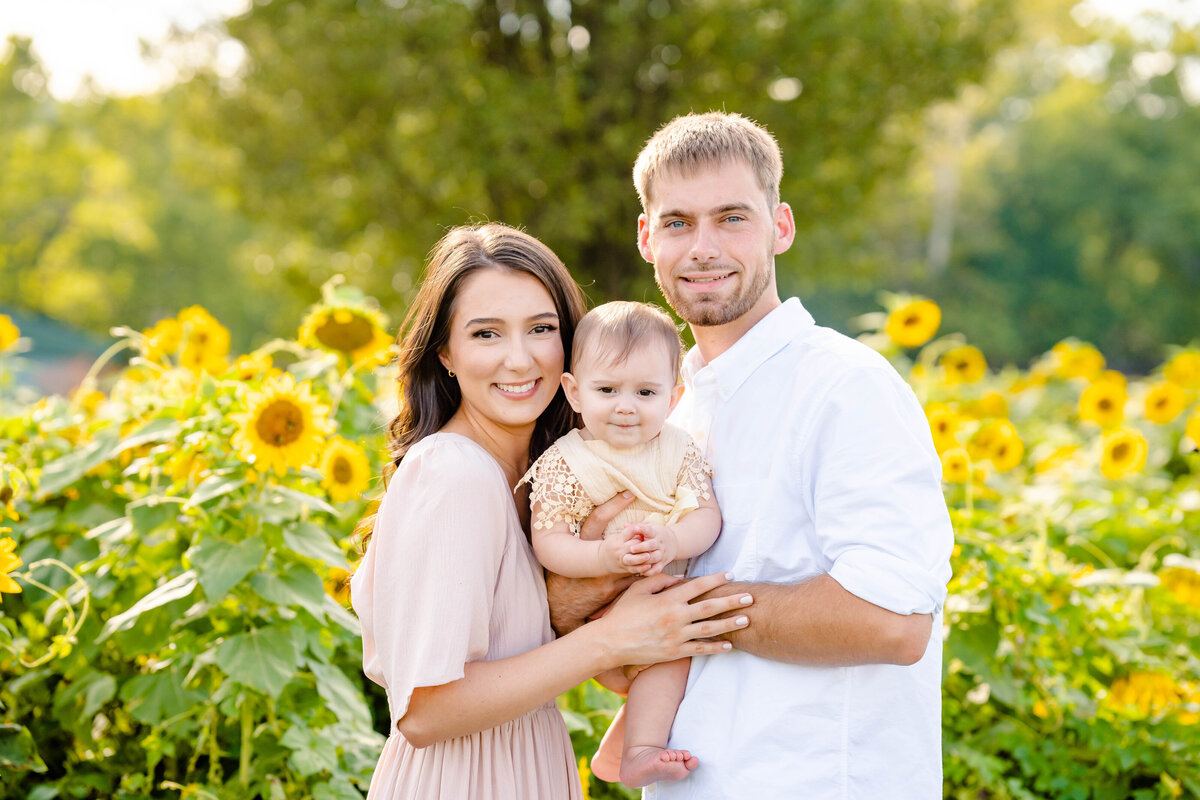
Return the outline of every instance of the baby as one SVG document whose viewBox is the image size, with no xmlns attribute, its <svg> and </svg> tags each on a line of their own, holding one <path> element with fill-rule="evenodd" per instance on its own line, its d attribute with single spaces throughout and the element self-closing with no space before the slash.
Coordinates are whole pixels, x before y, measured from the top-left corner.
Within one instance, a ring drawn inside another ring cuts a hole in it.
<svg viewBox="0 0 1200 800">
<path fill-rule="evenodd" d="M 593 577 L 611 573 L 684 575 L 688 561 L 712 546 L 722 521 L 711 488 L 711 469 L 686 432 L 665 422 L 684 390 L 678 378 L 682 346 L 677 328 L 669 316 L 653 305 L 612 301 L 585 314 L 575 331 L 571 369 L 561 377 L 567 401 L 582 417 L 584 427 L 564 435 L 535 462 L 524 479 L 532 483 L 532 545 L 543 567 L 566 577 Z M 636 786 L 682 778 L 699 763 L 689 752 L 665 747 L 687 681 L 689 662 L 684 659 L 646 668 L 633 679 L 626 707 L 619 712 L 593 761 L 591 770 L 600 778 Z M 609 524 L 602 540 L 579 539 L 581 524 L 594 507 L 627 489 L 636 499 Z"/>
</svg>

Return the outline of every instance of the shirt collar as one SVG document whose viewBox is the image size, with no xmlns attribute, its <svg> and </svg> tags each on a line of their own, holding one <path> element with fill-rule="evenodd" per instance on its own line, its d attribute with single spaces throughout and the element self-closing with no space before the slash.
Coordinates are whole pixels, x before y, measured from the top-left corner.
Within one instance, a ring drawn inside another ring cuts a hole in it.
<svg viewBox="0 0 1200 800">
<path fill-rule="evenodd" d="M 685 358 L 681 370 L 685 384 L 690 392 L 699 380 L 700 384 L 714 381 L 723 399 L 728 399 L 759 366 L 793 340 L 800 329 L 815 325 L 815 320 L 796 297 L 788 299 L 765 316 L 723 353 L 708 363 L 703 362 L 698 346 L 691 348 Z"/>
</svg>

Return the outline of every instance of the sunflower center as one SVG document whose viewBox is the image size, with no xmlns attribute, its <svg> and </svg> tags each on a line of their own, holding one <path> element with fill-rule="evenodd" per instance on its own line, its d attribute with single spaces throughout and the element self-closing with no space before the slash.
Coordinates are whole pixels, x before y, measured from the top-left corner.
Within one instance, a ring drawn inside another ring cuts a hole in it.
<svg viewBox="0 0 1200 800">
<path fill-rule="evenodd" d="M 1124 461 L 1130 454 L 1130 445 L 1126 442 L 1120 442 L 1113 447 L 1112 454 L 1114 461 Z"/>
<path fill-rule="evenodd" d="M 14 492 L 12 488 L 8 486 L 0 487 L 0 504 L 6 504 L 14 497 Z"/>
<path fill-rule="evenodd" d="M 356 314 L 349 314 L 347 319 L 339 320 L 330 315 L 314 332 L 318 342 L 330 349 L 350 353 L 369 344 L 374 337 L 374 328 L 369 320 Z"/>
<path fill-rule="evenodd" d="M 354 470 L 352 465 L 347 458 L 338 456 L 334 460 L 332 466 L 332 476 L 335 482 L 342 484 L 347 484 L 351 482 L 354 476 Z"/>
<path fill-rule="evenodd" d="M 1097 403 L 1097 407 L 1102 411 L 1109 411 L 1112 407 L 1112 401 L 1107 398 L 1101 398 Z"/>
<path fill-rule="evenodd" d="M 903 321 L 903 325 L 906 327 L 913 327 L 921 322 L 921 317 L 916 314 L 909 314 Z"/>
<path fill-rule="evenodd" d="M 292 443 L 299 439 L 304 429 L 304 416 L 302 410 L 291 401 L 284 399 L 275 399 L 259 414 L 255 424 L 255 429 L 261 439 L 268 444 L 277 447 L 282 447 Z"/>
</svg>

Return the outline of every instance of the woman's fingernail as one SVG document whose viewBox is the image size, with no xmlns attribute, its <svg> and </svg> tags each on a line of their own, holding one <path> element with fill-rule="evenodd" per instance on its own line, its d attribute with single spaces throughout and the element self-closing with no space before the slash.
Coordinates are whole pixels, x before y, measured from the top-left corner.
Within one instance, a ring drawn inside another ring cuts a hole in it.
<svg viewBox="0 0 1200 800">
<path fill-rule="evenodd" d="M 730 572 L 726 572 L 724 576 L 727 580 L 732 581 L 734 578 L 734 574 Z"/>
<path fill-rule="evenodd" d="M 748 625 L 749 621 L 748 616 L 741 616 L 735 619 L 735 623 L 740 626 Z"/>
<path fill-rule="evenodd" d="M 722 650 L 723 650 L 727 651 L 732 649 L 732 645 L 728 642 L 724 642 L 721 646 Z"/>
<path fill-rule="evenodd" d="M 742 605 L 747 605 L 752 603 L 753 599 L 750 594 L 746 594 L 741 597 L 739 601 Z"/>
</svg>

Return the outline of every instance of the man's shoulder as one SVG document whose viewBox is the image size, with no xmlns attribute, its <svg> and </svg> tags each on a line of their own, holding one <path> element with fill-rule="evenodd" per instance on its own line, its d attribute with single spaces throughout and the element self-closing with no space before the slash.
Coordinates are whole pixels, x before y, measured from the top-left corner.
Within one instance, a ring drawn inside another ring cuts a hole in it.
<svg viewBox="0 0 1200 800">
<path fill-rule="evenodd" d="M 787 367 L 796 369 L 796 378 L 808 384 L 826 385 L 844 379 L 852 379 L 856 377 L 887 376 L 888 380 L 900 380 L 899 375 L 884 356 L 860 341 L 827 327 L 811 326 L 803 336 L 796 337 L 780 354 L 787 363 Z"/>
</svg>

